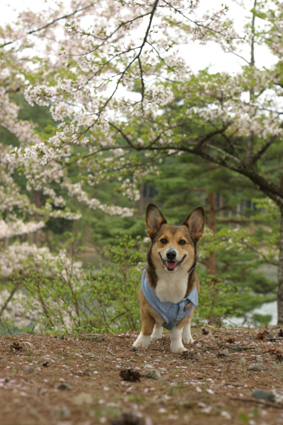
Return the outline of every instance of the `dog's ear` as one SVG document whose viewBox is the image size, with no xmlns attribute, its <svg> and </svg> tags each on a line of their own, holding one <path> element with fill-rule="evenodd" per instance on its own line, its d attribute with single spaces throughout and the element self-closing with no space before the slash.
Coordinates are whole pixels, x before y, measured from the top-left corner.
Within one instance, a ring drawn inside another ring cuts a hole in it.
<svg viewBox="0 0 283 425">
<path fill-rule="evenodd" d="M 152 239 L 156 233 L 157 233 L 160 228 L 162 224 L 167 223 L 166 219 L 164 217 L 158 208 L 153 204 L 149 204 L 147 208 L 146 215 L 146 229 L 148 236 Z"/>
<path fill-rule="evenodd" d="M 183 223 L 183 225 L 186 225 L 189 229 L 191 236 L 197 244 L 199 240 L 203 234 L 204 230 L 205 216 L 204 211 L 202 207 L 198 207 L 189 215 Z"/>
</svg>

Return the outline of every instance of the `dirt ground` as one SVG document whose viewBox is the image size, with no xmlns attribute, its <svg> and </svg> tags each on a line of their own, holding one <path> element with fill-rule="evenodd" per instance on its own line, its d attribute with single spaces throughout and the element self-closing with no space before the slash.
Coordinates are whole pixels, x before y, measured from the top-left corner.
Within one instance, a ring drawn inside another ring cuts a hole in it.
<svg viewBox="0 0 283 425">
<path fill-rule="evenodd" d="M 104 423 L 114 425 L 158 425 L 163 424 L 220 425 L 224 424 L 277 425 L 283 423 L 283 331 L 277 328 L 251 330 L 241 329 L 226 331 L 207 327 L 203 329 L 193 329 L 192 333 L 196 342 L 189 347 L 188 355 L 171 354 L 168 332 L 160 342 L 152 343 L 146 351 L 132 351 L 135 334 L 96 335 L 84 335 L 75 340 L 73 336 L 57 337 L 50 335 L 0 335 L 0 425 L 33 425 L 37 424 L 66 425 L 90 425 Z M 255 389 L 271 390 L 276 396 L 275 402 L 257 400 L 251 396 Z M 133 382 L 121 380 L 120 371 L 132 369 L 133 373 L 124 372 L 135 377 L 137 371 L 141 376 L 139 381 Z M 153 379 L 145 376 L 155 368 L 160 379 Z"/>
</svg>

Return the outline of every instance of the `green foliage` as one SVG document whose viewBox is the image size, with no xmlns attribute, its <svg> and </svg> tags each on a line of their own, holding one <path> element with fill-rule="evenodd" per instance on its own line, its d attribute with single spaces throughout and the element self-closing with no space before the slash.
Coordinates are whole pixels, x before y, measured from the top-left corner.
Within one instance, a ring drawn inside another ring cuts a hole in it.
<svg viewBox="0 0 283 425">
<path fill-rule="evenodd" d="M 246 424 L 250 423 L 249 422 L 249 418 L 247 414 L 243 412 L 242 411 L 239 415 L 239 419 L 241 420 L 241 423 Z"/>
<path fill-rule="evenodd" d="M 257 314 L 253 314 L 252 319 L 256 326 L 266 325 L 266 327 L 269 323 L 272 317 L 271 315 L 265 315 Z"/>
<path fill-rule="evenodd" d="M 215 279 L 215 276 L 211 276 L 202 276 L 201 281 L 201 288 L 199 296 L 199 306 L 196 310 L 193 320 L 199 325 L 206 322 L 211 322 L 220 326 L 224 318 L 238 314 L 236 309 L 235 311 L 235 303 L 239 298 L 239 294 L 235 285 L 233 286 L 219 278 Z"/>
</svg>

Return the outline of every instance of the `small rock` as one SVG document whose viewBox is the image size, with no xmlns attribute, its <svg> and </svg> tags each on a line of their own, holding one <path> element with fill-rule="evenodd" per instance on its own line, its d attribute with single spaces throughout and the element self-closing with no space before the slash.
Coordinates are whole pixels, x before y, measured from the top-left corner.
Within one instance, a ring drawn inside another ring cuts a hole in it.
<svg viewBox="0 0 283 425">
<path fill-rule="evenodd" d="M 268 367 L 262 364 L 258 364 L 254 363 L 255 364 L 251 364 L 248 368 L 248 370 L 259 371 L 268 371 L 269 369 Z"/>
<path fill-rule="evenodd" d="M 85 393 L 81 393 L 76 396 L 72 398 L 72 402 L 77 405 L 92 404 L 93 402 L 93 400 L 91 394 Z"/>
<path fill-rule="evenodd" d="M 146 378 L 149 378 L 157 380 L 162 379 L 162 377 L 160 371 L 159 371 L 155 369 L 152 369 L 147 373 Z"/>
<path fill-rule="evenodd" d="M 260 356 L 256 356 L 256 362 L 259 363 L 264 363 L 264 361 L 262 357 Z"/>
<path fill-rule="evenodd" d="M 274 336 L 272 334 L 268 333 L 266 336 L 267 341 L 268 340 L 270 340 L 274 339 Z"/>
<path fill-rule="evenodd" d="M 92 369 L 86 369 L 83 371 L 83 375 L 90 375 L 95 371 Z"/>
<path fill-rule="evenodd" d="M 23 373 L 29 374 L 34 372 L 34 368 L 33 367 L 29 367 L 25 369 L 24 368 Z"/>
<path fill-rule="evenodd" d="M 240 345 L 236 345 L 235 347 L 231 348 L 231 351 L 234 352 L 239 352 L 243 351 L 242 346 Z"/>
<path fill-rule="evenodd" d="M 240 363 L 241 366 L 246 366 L 246 359 L 245 358 L 241 358 L 239 363 Z"/>
<path fill-rule="evenodd" d="M 66 418 L 70 416 L 70 412 L 68 408 L 64 406 L 60 408 L 56 408 L 53 412 L 52 410 L 51 416 L 54 418 L 59 419 Z"/>
<path fill-rule="evenodd" d="M 93 358 L 100 357 L 98 356 L 94 353 L 90 352 L 88 353 L 84 353 L 85 355 L 91 358 Z"/>
<path fill-rule="evenodd" d="M 66 381 L 67 382 L 61 382 L 63 383 L 59 384 L 58 389 L 63 390 L 65 390 L 70 391 L 72 388 L 70 384 Z"/>
<path fill-rule="evenodd" d="M 150 364 L 147 364 L 143 367 L 146 369 L 155 369 L 155 367 L 154 366 Z"/>
<path fill-rule="evenodd" d="M 273 392 L 269 391 L 262 390 L 258 389 L 257 389 L 252 393 L 252 397 L 256 398 L 257 399 L 263 400 L 271 402 L 275 402 L 275 395 Z"/>
<path fill-rule="evenodd" d="M 218 352 L 217 356 L 218 358 L 223 357 L 225 357 L 229 355 L 229 351 L 228 349 L 224 349 L 224 350 Z"/>
<path fill-rule="evenodd" d="M 163 372 L 168 372 L 168 369 L 160 367 L 157 369 Z"/>
<path fill-rule="evenodd" d="M 262 352 L 263 351 L 259 349 L 255 349 L 255 353 L 257 354 L 261 354 Z"/>
</svg>

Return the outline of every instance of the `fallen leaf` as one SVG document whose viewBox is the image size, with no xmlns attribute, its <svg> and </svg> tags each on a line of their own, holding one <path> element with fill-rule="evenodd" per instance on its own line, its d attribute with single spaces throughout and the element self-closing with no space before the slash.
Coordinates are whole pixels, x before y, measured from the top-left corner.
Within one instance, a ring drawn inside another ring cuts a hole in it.
<svg viewBox="0 0 283 425">
<path fill-rule="evenodd" d="M 232 337 L 230 337 L 225 341 L 230 344 L 235 343 L 236 339 Z"/>
<path fill-rule="evenodd" d="M 140 382 L 140 378 L 141 376 L 139 372 L 131 369 L 123 369 L 125 370 L 121 370 L 120 373 L 121 378 L 125 381 L 136 382 Z"/>
<path fill-rule="evenodd" d="M 110 422 L 110 425 L 143 425 L 146 423 L 145 422 L 144 418 L 140 417 L 137 413 L 129 409 L 127 409 Z"/>
<path fill-rule="evenodd" d="M 23 346 L 20 345 L 20 343 L 15 341 L 11 346 L 11 349 L 14 350 L 18 351 L 23 349 Z"/>
<path fill-rule="evenodd" d="M 261 340 L 266 340 L 266 336 L 268 333 L 268 331 L 266 330 L 262 331 L 264 332 L 260 332 L 256 335 L 256 339 Z"/>
</svg>

